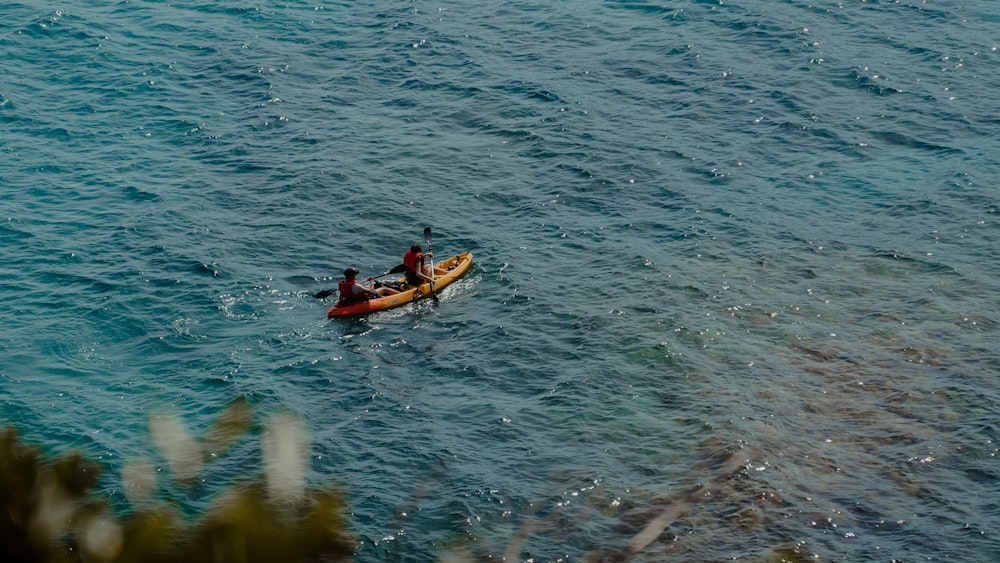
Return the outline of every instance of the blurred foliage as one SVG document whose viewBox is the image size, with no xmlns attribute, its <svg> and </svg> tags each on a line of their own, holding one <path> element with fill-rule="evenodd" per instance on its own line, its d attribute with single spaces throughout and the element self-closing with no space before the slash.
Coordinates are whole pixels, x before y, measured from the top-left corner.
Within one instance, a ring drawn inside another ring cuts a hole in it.
<svg viewBox="0 0 1000 563">
<path fill-rule="evenodd" d="M 160 499 L 157 493 L 155 464 L 139 460 L 129 463 L 122 471 L 123 486 L 133 507 L 127 515 L 114 515 L 107 500 L 94 493 L 102 468 L 76 452 L 49 459 L 37 447 L 20 442 L 15 428 L 0 429 L 0 562 L 93 562 L 97 563 L 218 562 L 229 563 L 323 561 L 349 560 L 353 556 L 354 539 L 347 533 L 346 504 L 343 495 L 332 485 L 315 488 L 306 487 L 304 475 L 308 459 L 308 443 L 301 421 L 292 413 L 277 413 L 266 425 L 262 438 L 263 475 L 233 485 L 215 495 L 201 515 L 185 519 L 179 506 Z M 162 411 L 150 416 L 150 431 L 177 484 L 191 483 L 206 462 L 221 455 L 253 427 L 253 408 L 242 398 L 229 405 L 200 440 L 189 436 L 180 419 Z"/>
<path fill-rule="evenodd" d="M 353 559 L 358 542 L 347 531 L 347 507 L 343 494 L 333 486 L 308 487 L 309 441 L 304 424 L 294 412 L 274 412 L 260 429 L 260 475 L 214 490 L 201 514 L 187 514 L 160 481 L 169 477 L 178 486 L 199 492 L 205 485 L 204 470 L 257 427 L 252 406 L 243 398 L 230 403 L 199 438 L 190 435 L 181 418 L 165 410 L 154 410 L 149 417 L 150 436 L 159 456 L 157 462 L 137 458 L 121 465 L 121 485 L 131 507 L 125 514 L 115 514 L 108 497 L 95 493 L 102 467 L 77 453 L 48 458 L 36 447 L 20 441 L 14 428 L 0 429 L 0 562 L 187 563 L 292 563 L 312 561 L 333 562 Z M 745 493 L 748 459 L 759 452 L 717 444 L 709 449 L 704 462 L 665 494 L 655 491 L 630 499 L 593 497 L 579 512 L 559 510 L 526 515 L 515 535 L 502 547 L 464 533 L 452 541 L 436 542 L 437 563 L 522 560 L 533 537 L 558 541 L 569 530 L 579 530 L 597 513 L 620 519 L 627 540 L 612 542 L 582 555 L 581 563 L 700 559 L 699 544 L 678 542 L 676 530 L 691 526 L 692 513 L 725 507 L 726 524 L 765 529 L 773 523 L 759 492 Z M 780 544 L 756 554 L 756 561 L 796 562 L 814 559 L 801 541 L 791 545 Z M 413 492 L 415 504 L 440 475 L 435 475 Z M 399 557 L 391 548 L 381 556 Z M 397 510 L 404 516 L 413 509 Z"/>
</svg>

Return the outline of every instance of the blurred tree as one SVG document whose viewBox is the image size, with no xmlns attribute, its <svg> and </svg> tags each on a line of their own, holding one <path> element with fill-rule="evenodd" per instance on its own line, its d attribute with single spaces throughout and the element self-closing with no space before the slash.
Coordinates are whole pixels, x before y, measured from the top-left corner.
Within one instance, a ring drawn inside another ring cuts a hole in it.
<svg viewBox="0 0 1000 563">
<path fill-rule="evenodd" d="M 355 542 L 347 531 L 346 504 L 343 495 L 332 485 L 310 488 L 305 485 L 305 467 L 308 462 L 308 440 L 299 418 L 285 411 L 272 417 L 264 431 L 262 474 L 217 493 L 202 515 L 191 521 L 182 517 L 180 507 L 156 499 L 155 465 L 142 461 L 126 464 L 121 473 L 133 510 L 125 516 L 112 515 L 107 502 L 93 492 L 101 472 L 99 466 L 75 452 L 48 460 L 37 447 L 20 442 L 15 428 L 0 429 L 0 562 L 80 562 L 113 563 L 203 562 L 256 563 L 350 560 Z M 253 424 L 252 407 L 242 398 L 230 404 L 200 440 L 191 439 L 178 418 L 160 411 L 149 418 L 152 439 L 169 465 L 176 481 L 183 484 L 194 479 L 206 460 L 217 458 L 248 432 Z"/>
</svg>

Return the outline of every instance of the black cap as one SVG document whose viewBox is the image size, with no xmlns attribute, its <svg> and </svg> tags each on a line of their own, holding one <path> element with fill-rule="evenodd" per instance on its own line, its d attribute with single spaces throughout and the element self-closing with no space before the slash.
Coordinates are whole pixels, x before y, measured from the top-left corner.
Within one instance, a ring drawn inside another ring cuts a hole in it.
<svg viewBox="0 0 1000 563">
<path fill-rule="evenodd" d="M 353 267 L 350 267 L 344 270 L 344 277 L 347 278 L 357 275 L 359 272 L 359 270 Z"/>
</svg>

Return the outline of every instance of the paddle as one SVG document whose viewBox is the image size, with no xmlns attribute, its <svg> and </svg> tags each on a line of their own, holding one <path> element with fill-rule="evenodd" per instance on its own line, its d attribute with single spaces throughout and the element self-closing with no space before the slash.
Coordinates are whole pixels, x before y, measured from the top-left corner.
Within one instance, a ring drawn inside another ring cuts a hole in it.
<svg viewBox="0 0 1000 563">
<path fill-rule="evenodd" d="M 405 264 L 399 264 L 391 269 L 374 277 L 375 278 L 379 278 L 387 275 L 405 272 L 406 268 Z M 313 295 L 318 299 L 325 299 L 334 293 L 339 290 L 335 288 L 320 291 Z"/>
<path fill-rule="evenodd" d="M 430 285 L 430 292 L 433 302 L 438 303 L 439 299 L 436 294 L 435 289 L 433 258 L 431 256 L 430 261 L 431 278 Z M 423 232 L 425 240 L 428 246 L 428 253 L 432 253 L 432 235 L 430 227 L 426 227 Z"/>
</svg>

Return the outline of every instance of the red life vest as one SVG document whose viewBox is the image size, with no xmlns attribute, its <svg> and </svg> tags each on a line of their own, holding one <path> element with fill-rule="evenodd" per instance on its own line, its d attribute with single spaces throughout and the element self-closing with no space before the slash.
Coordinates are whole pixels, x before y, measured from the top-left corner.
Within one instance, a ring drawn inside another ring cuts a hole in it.
<svg viewBox="0 0 1000 563">
<path fill-rule="evenodd" d="M 348 304 L 370 300 L 370 294 L 366 291 L 360 294 L 354 294 L 352 291 L 352 286 L 355 285 L 356 281 L 341 280 L 338 284 L 339 294 L 340 292 L 339 302 L 343 304 Z"/>
<path fill-rule="evenodd" d="M 407 269 L 407 272 L 416 273 L 423 263 L 424 254 L 421 252 L 416 252 L 411 249 L 404 253 L 403 262 Z"/>
</svg>

